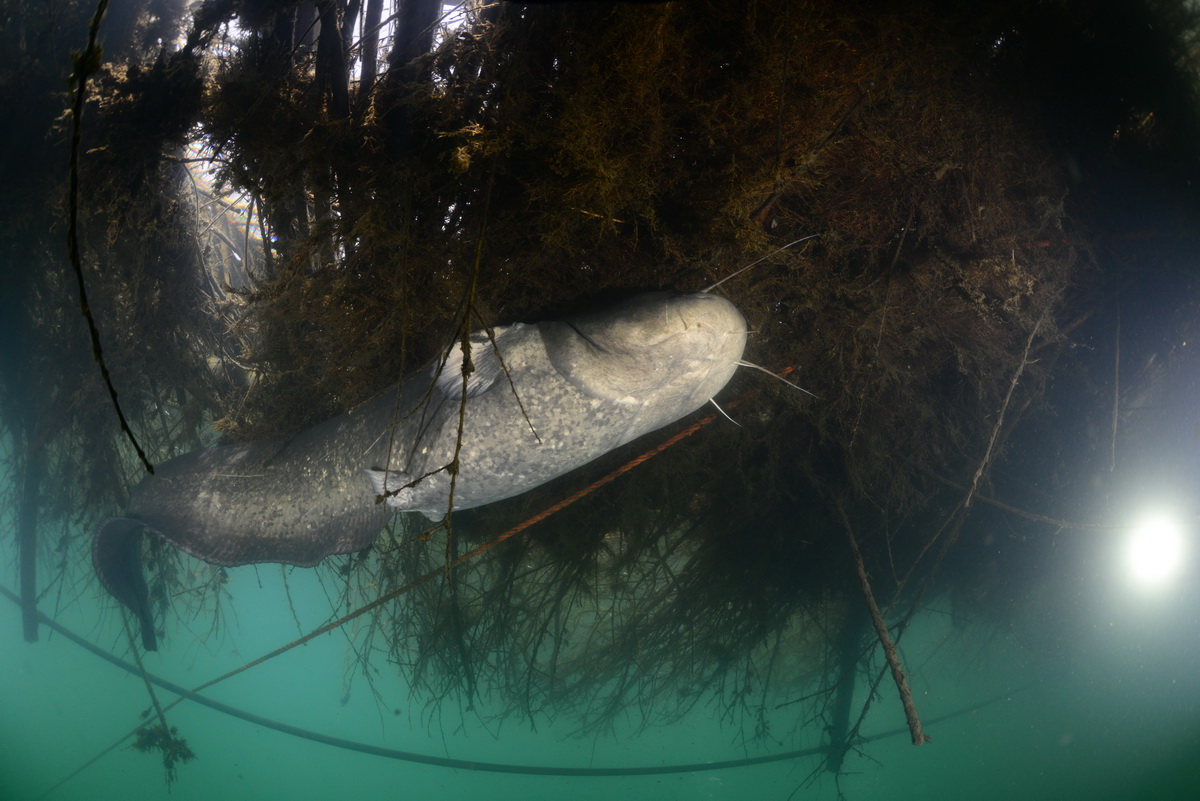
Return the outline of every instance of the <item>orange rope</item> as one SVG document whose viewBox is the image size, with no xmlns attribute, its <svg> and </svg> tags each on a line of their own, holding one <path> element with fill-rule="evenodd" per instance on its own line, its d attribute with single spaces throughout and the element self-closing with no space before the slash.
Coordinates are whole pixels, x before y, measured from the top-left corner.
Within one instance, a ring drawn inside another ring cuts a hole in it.
<svg viewBox="0 0 1200 801">
<path fill-rule="evenodd" d="M 502 533 L 493 539 L 457 557 L 448 564 L 435 569 L 347 614 L 304 635 L 254 660 L 196 687 L 192 692 L 198 692 L 282 654 L 319 636 L 329 632 L 405 594 L 435 578 L 506 541 L 539 522 L 569 506 L 669 448 L 718 419 L 718 414 L 709 414 L 661 443 L 578 491 Z M 728 403 L 725 408 L 730 410 L 759 391 L 753 390 Z M 794 370 L 791 366 L 776 374 L 782 378 Z"/>
</svg>

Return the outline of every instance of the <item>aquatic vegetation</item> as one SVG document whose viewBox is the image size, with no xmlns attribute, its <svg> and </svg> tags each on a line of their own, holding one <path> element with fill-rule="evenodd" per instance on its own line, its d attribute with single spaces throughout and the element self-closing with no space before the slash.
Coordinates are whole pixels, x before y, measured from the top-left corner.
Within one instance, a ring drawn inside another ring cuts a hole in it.
<svg viewBox="0 0 1200 801">
<path fill-rule="evenodd" d="M 134 743 L 130 747 L 143 753 L 160 752 L 168 786 L 177 779 L 176 766 L 192 761 L 195 757 L 186 740 L 178 736 L 177 727 L 168 728 L 161 724 L 147 724 L 137 730 Z"/>
<path fill-rule="evenodd" d="M 1104 315 L 1096 238 L 1115 195 L 1101 177 L 1118 168 L 1167 182 L 1166 156 L 1198 140 L 1184 45 L 1190 27 L 1182 4 L 1159 4 L 1172 25 L 1123 26 L 1093 17 L 1088 3 L 992 4 L 986 9 L 760 0 L 750 3 L 469 5 L 458 28 L 438 29 L 439 3 L 408 2 L 403 23 L 367 18 L 380 4 L 200 3 L 194 16 L 127 3 L 95 76 L 80 123 L 80 253 L 91 309 L 123 410 L 153 464 L 214 443 L 280 438 L 363 403 L 470 330 L 595 306 L 614 292 L 666 288 L 696 290 L 803 235 L 820 234 L 720 287 L 750 320 L 749 358 L 777 370 L 795 367 L 810 397 L 750 374 L 736 376 L 728 397 L 756 393 L 721 421 L 503 544 L 464 556 L 637 455 L 636 445 L 527 495 L 454 517 L 441 529 L 397 520 L 370 551 L 331 560 L 323 569 L 334 618 L 381 598 L 352 633 L 355 680 L 386 681 L 385 666 L 403 671 L 429 705 L 487 697 L 515 717 L 570 716 L 589 732 L 631 713 L 657 724 L 711 702 L 725 721 L 754 730 L 763 707 L 799 698 L 797 727 L 823 722 L 849 745 L 856 735 L 843 676 L 883 670 L 862 632 L 883 621 L 898 635 L 915 609 L 935 598 L 970 599 L 986 566 L 947 570 L 958 554 L 1002 551 L 978 509 L 995 490 L 1016 487 L 1053 514 L 1054 494 L 1009 461 L 1037 444 L 1021 428 L 1048 410 L 1046 391 L 1087 321 Z M 119 432 L 81 324 L 68 265 L 56 250 L 59 186 L 43 173 L 20 170 L 10 194 L 37 199 L 5 218 L 5 264 L 15 264 L 0 318 L 26 346 L 2 365 L 3 419 L 17 455 L 11 493 L 29 499 L 31 588 L 52 586 L 59 605 L 95 599 L 82 531 L 120 508 L 144 470 Z M 230 603 L 222 576 L 154 543 L 145 546 L 150 602 L 167 643 L 180 618 L 221 629 Z M 1141 67 L 1101 98 L 1071 91 L 1079 79 L 1041 63 L 1069 53 L 1094 66 L 1097 35 Z M 90 4 L 69 3 L 68 36 L 47 32 L 63 55 L 83 44 Z M 191 754 L 163 727 L 144 736 L 171 771 Z M 1124 31 L 1180 31 L 1163 55 Z M 58 89 L 35 65 L 6 65 L 6 73 L 41 76 L 40 98 Z M 865 582 L 884 621 L 860 616 Z"/>
</svg>

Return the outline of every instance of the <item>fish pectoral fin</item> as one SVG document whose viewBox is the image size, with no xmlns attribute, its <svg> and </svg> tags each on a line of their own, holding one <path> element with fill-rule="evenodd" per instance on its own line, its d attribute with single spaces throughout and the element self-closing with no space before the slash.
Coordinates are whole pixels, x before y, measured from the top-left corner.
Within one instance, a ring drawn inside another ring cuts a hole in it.
<svg viewBox="0 0 1200 801">
<path fill-rule="evenodd" d="M 411 510 L 415 492 L 412 488 L 419 482 L 420 478 L 415 479 L 408 473 L 404 471 L 376 469 L 366 469 L 378 504 L 381 499 L 386 501 L 388 507 L 395 511 Z"/>
<path fill-rule="evenodd" d="M 93 566 L 102 583 L 111 595 L 132 611 L 139 620 L 144 649 L 148 651 L 156 651 L 157 645 L 147 587 L 142 569 L 140 545 L 144 524 L 131 518 L 115 517 L 104 520 L 94 532 L 92 552 Z"/>
<path fill-rule="evenodd" d="M 444 519 L 446 512 L 444 490 L 436 487 L 435 477 L 441 470 L 414 477 L 410 472 L 375 468 L 366 470 L 376 497 L 376 502 L 385 501 L 392 512 L 418 512 L 436 524 Z"/>
<path fill-rule="evenodd" d="M 491 337 L 484 331 L 473 332 L 469 338 L 472 369 L 466 380 L 466 397 L 471 398 L 482 394 L 492 387 L 503 373 L 504 368 L 497 350 L 506 336 L 523 328 L 523 324 L 493 327 Z M 436 383 L 439 391 L 448 398 L 458 400 L 462 398 L 464 361 L 462 343 L 458 342 L 448 348 Z"/>
</svg>

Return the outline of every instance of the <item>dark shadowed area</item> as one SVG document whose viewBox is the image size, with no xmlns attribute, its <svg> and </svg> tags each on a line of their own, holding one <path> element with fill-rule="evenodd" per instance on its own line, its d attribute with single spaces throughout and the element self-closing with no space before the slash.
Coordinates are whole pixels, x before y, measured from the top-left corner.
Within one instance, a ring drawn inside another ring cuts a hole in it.
<svg viewBox="0 0 1200 801">
<path fill-rule="evenodd" d="M 579 315 L 641 290 L 699 291 L 753 263 L 717 288 L 750 323 L 745 358 L 806 390 L 742 368 L 716 399 L 728 412 L 547 518 L 495 540 L 706 417 L 704 409 L 527 493 L 432 523 L 416 514 L 393 517 L 373 545 L 306 570 L 210 566 L 150 537 L 140 546 L 159 651 L 144 667 L 191 688 L 328 623 L 354 616 L 283 660 L 323 659 L 325 667 L 253 668 L 230 682 L 264 682 L 232 705 L 269 706 L 273 688 L 308 686 L 265 715 L 333 734 L 339 709 L 362 716 L 336 735 L 358 743 L 394 717 L 425 738 L 398 748 L 510 764 L 589 765 L 589 753 L 542 751 L 576 736 L 622 743 L 591 765 L 684 764 L 804 751 L 772 768 L 625 788 L 648 798 L 892 798 L 1032 795 L 1027 785 L 997 783 L 967 715 L 1001 715 L 978 725 L 1028 749 L 1003 765 L 1055 761 L 1045 798 L 1088 786 L 1087 798 L 1185 798 L 1196 771 L 1181 758 L 1200 746 L 1200 686 L 1181 672 L 1195 660 L 1200 467 L 1200 14 L 1184 0 L 944 2 L 431 2 L 427 0 L 130 0 L 109 6 L 89 50 L 90 1 L 8 0 L 0 15 L 0 177 L 0 487 L 5 586 L 14 592 L 8 652 L 65 647 L 36 615 L 43 612 L 131 663 L 140 651 L 91 568 L 91 531 L 121 510 L 150 465 L 214 445 L 284 438 L 365 403 L 479 328 Z M 140 678 L 99 742 L 132 727 L 185 799 L 208 761 L 201 732 L 165 694 L 152 703 Z M 445 785 L 425 766 L 421 792 L 612 799 L 619 784 Z M 0 795 L 34 798 L 103 748 L 71 744 L 37 774 L 0 777 Z M 1117 744 L 1154 730 L 1116 780 Z M 16 706 L 0 710 L 0 729 L 32 725 Z M 923 786 L 921 776 L 950 775 L 950 759 L 961 782 Z M 84 792 L 87 773 L 47 797 Z M 485 736 L 451 747 L 443 738 L 468 730 Z M 703 731 L 690 749 L 669 731 Z M 133 762 L 161 788 L 154 760 Z M 883 761 L 911 772 L 887 781 Z M 75 218 L 77 266 L 66 244 Z"/>
</svg>

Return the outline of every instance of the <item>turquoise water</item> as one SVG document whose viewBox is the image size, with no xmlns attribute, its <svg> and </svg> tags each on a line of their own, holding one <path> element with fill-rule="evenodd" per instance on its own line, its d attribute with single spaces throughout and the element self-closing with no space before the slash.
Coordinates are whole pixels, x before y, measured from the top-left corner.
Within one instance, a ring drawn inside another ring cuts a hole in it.
<svg viewBox="0 0 1200 801">
<path fill-rule="evenodd" d="M 1085 615 L 1063 621 L 1073 640 L 1070 660 L 1041 660 L 1022 644 L 1022 625 L 1031 629 L 1055 610 L 1033 609 L 1009 630 L 957 625 L 935 607 L 923 612 L 902 644 L 917 707 L 934 742 L 914 748 L 905 732 L 877 739 L 847 758 L 839 781 L 820 771 L 820 757 L 809 756 L 771 764 L 655 776 L 573 777 L 510 775 L 407 763 L 297 739 L 185 701 L 166 713 L 198 757 L 181 767 L 169 794 L 158 758 L 120 745 L 45 797 L 53 799 L 319 799 L 359 797 L 530 799 L 836 799 L 959 799 L 1194 799 L 1200 783 L 1200 630 L 1195 625 L 1197 598 L 1186 590 L 1133 602 L 1099 579 Z M 490 762 L 579 767 L 661 766 L 737 759 L 820 745 L 822 731 L 794 730 L 795 706 L 774 709 L 770 723 L 776 742 L 746 745 L 742 729 L 721 725 L 711 707 L 698 708 L 681 723 L 643 729 L 637 712 L 610 734 L 572 737 L 573 722 L 492 721 L 485 708 L 469 713 L 452 701 L 436 706 L 410 694 L 395 670 L 380 660 L 376 698 L 351 664 L 345 636 L 334 632 L 206 691 L 213 698 L 274 720 L 355 741 L 432 755 Z M 135 728 L 148 701 L 141 681 L 42 627 L 41 642 L 23 643 L 17 606 L 0 598 L 0 678 L 0 800 L 25 801 L 43 793 Z M 299 630 L 286 601 L 281 568 L 234 569 L 229 587 L 236 616 L 222 636 L 177 630 L 145 664 L 149 671 L 186 687 L 195 686 L 297 637 Z M 93 603 L 76 603 L 57 620 L 102 647 L 124 654 L 111 601 L 96 594 Z M 327 602 L 312 570 L 288 570 L 288 586 L 304 628 L 323 622 Z M 903 728 L 904 719 L 890 681 L 884 682 L 863 731 L 869 735 Z M 15 587 L 15 569 L 6 537 L 4 585 Z"/>
</svg>

